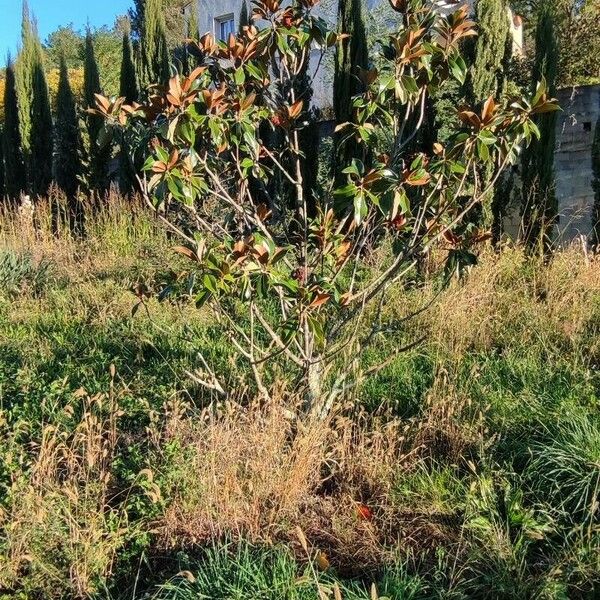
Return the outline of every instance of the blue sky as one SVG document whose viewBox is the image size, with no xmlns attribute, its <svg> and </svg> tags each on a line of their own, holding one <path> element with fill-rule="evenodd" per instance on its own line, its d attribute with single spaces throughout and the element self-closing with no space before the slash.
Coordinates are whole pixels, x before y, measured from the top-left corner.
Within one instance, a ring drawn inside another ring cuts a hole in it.
<svg viewBox="0 0 600 600">
<path fill-rule="evenodd" d="M 76 29 L 83 28 L 89 22 L 91 26 L 113 25 L 116 15 L 125 13 L 132 4 L 132 0 L 29 0 L 30 11 L 36 16 L 41 39 L 45 40 L 46 36 L 59 26 L 73 23 Z M 0 0 L 0 65 L 4 64 L 4 58 L 8 50 L 14 55 L 19 42 L 22 0 Z"/>
</svg>

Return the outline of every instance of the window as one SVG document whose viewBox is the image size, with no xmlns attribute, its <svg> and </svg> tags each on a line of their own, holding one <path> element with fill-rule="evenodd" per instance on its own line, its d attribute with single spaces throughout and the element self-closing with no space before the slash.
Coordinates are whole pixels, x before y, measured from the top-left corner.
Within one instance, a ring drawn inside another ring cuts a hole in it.
<svg viewBox="0 0 600 600">
<path fill-rule="evenodd" d="M 592 130 L 592 123 L 590 122 L 584 122 L 583 124 L 583 128 L 585 132 L 591 132 Z"/>
<path fill-rule="evenodd" d="M 225 41 L 229 39 L 230 34 L 235 34 L 235 24 L 234 15 L 227 15 L 215 19 L 215 24 L 216 34 L 220 40 Z"/>
</svg>

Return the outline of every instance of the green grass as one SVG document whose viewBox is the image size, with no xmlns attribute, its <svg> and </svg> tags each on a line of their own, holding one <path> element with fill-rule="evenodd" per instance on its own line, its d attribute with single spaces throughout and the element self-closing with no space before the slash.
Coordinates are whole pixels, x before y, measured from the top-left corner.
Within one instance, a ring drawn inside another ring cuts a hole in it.
<svg viewBox="0 0 600 600">
<path fill-rule="evenodd" d="M 167 237 L 142 213 L 127 217 L 117 213 L 98 216 L 86 241 L 45 238 L 33 244 L 4 233 L 0 255 L 0 599 L 109 598 L 121 600 L 213 599 L 320 600 L 319 589 L 332 598 L 336 585 L 344 600 L 371 599 L 373 584 L 380 599 L 471 598 L 595 598 L 600 591 L 600 424 L 598 418 L 600 390 L 600 266 L 569 250 L 545 264 L 516 250 L 488 257 L 461 283 L 454 283 L 398 335 L 379 340 L 363 357 L 366 368 L 392 360 L 357 391 L 361 410 L 347 411 L 324 437 L 322 454 L 311 455 L 323 480 L 305 484 L 307 494 L 272 522 L 268 518 L 278 502 L 261 496 L 260 514 L 251 517 L 256 491 L 244 483 L 246 454 L 224 482 L 223 494 L 240 499 L 230 515 L 222 515 L 225 531 L 183 532 L 168 519 L 191 520 L 185 498 L 207 495 L 205 474 L 193 472 L 194 452 L 205 451 L 197 436 L 223 423 L 241 437 L 250 430 L 241 406 L 235 410 L 184 375 L 197 367 L 200 350 L 244 405 L 252 400 L 245 367 L 210 314 L 182 303 L 148 301 L 147 308 L 131 313 L 138 300 L 132 290 L 140 281 L 156 291 L 178 264 Z M 394 289 L 385 308 L 387 316 L 401 315 L 436 294 L 436 284 L 408 290 Z M 255 449 L 266 481 L 279 463 L 269 457 L 269 441 L 278 437 L 267 426 Z M 304 430 L 292 423 L 283 439 L 290 449 Z M 398 353 L 399 348 L 425 334 L 427 340 L 407 353 Z M 94 442 L 104 443 L 101 486 Z M 316 559 L 319 551 L 327 552 L 331 565 L 321 572 Z M 220 518 L 194 506 L 200 524 Z M 293 533 L 300 525 L 308 538 L 308 554 Z M 370 518 L 356 517 L 359 502 L 369 507 Z M 286 398 L 284 369 L 277 368 L 282 397 Z M 299 469 L 289 466 L 290 488 Z M 306 450 L 294 447 L 291 457 Z"/>
</svg>

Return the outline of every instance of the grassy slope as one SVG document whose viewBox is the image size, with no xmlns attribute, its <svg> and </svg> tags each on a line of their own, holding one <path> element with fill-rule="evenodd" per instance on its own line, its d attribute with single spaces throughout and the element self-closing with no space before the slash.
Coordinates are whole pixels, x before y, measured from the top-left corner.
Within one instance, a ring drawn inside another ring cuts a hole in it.
<svg viewBox="0 0 600 600">
<path fill-rule="evenodd" d="M 0 254 L 0 596 L 27 598 L 112 597 L 317 599 L 320 591 L 352 599 L 369 598 L 375 581 L 379 595 L 394 598 L 470 597 L 521 598 L 595 597 L 600 587 L 600 421 L 598 414 L 600 347 L 600 264 L 576 251 L 561 252 L 547 266 L 508 248 L 501 256 L 487 255 L 464 283 L 454 283 L 436 298 L 433 285 L 410 291 L 394 290 L 385 307 L 390 318 L 432 299 L 434 304 L 399 336 L 383 340 L 364 357 L 368 367 L 383 362 L 408 340 L 427 332 L 428 341 L 394 359 L 383 371 L 367 380 L 359 393 L 362 411 L 344 412 L 325 424 L 297 424 L 287 417 L 294 400 L 282 390 L 268 405 L 248 402 L 240 390 L 242 406 L 217 404 L 183 374 L 195 366 L 198 347 L 208 354 L 233 387 L 241 386 L 240 367 L 208 315 L 183 306 L 152 303 L 132 316 L 135 284 L 158 285 L 177 260 L 166 237 L 143 212 L 133 213 L 117 202 L 89 222 L 90 237 L 84 242 L 47 234 L 48 213 L 39 212 L 37 234 L 25 217 L 20 223 L 3 221 Z"/>
</svg>

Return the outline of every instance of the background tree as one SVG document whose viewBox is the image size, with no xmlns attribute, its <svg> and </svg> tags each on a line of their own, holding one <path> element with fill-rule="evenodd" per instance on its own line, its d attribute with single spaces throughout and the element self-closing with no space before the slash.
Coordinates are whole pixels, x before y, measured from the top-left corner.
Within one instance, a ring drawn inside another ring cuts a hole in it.
<svg viewBox="0 0 600 600">
<path fill-rule="evenodd" d="M 498 97 L 505 91 L 512 55 L 512 40 L 509 17 L 509 7 L 506 0 L 478 0 L 475 13 L 478 29 L 478 34 L 474 48 L 473 63 L 469 73 L 467 87 L 470 104 L 480 105 L 491 96 Z M 495 242 L 499 241 L 503 228 L 503 222 L 510 199 L 513 178 L 511 170 L 507 169 L 492 187 L 484 204 L 481 208 L 481 217 L 486 225 L 491 225 Z M 490 169 L 486 167 L 479 174 L 484 180 L 489 181 Z"/>
<path fill-rule="evenodd" d="M 66 62 L 68 69 L 76 69 L 82 67 L 84 52 L 84 39 L 80 32 L 75 30 L 72 23 L 64 26 L 60 26 L 54 31 L 48 35 L 44 44 L 45 53 L 48 67 L 60 69 L 61 62 L 64 60 Z"/>
<path fill-rule="evenodd" d="M 25 163 L 22 148 L 21 134 L 19 124 L 19 114 L 15 76 L 14 66 L 9 56 L 6 71 L 6 82 L 4 93 L 4 132 L 3 139 L 5 168 L 5 185 L 8 196 L 12 198 L 18 198 L 19 194 L 25 190 L 27 181 Z"/>
<path fill-rule="evenodd" d="M 28 177 L 28 186 L 32 194 L 40 196 L 46 193 L 51 182 L 52 176 L 53 135 L 52 130 L 52 117 L 47 83 L 46 79 L 44 53 L 38 36 L 36 23 L 29 13 L 28 5 L 24 1 L 23 8 L 22 33 L 22 47 L 16 62 L 17 95 L 21 136 Z"/>
<path fill-rule="evenodd" d="M 19 116 L 19 122 L 23 151 L 27 163 L 30 157 L 31 123 L 31 106 L 33 95 L 34 73 L 37 65 L 43 63 L 41 44 L 38 37 L 35 21 L 31 18 L 27 1 L 24 0 L 22 12 L 21 41 L 21 48 L 17 57 L 15 69 Z"/>
<path fill-rule="evenodd" d="M 191 39 L 195 41 L 199 41 L 200 37 L 200 27 L 198 17 L 198 10 L 197 3 L 193 2 L 190 10 L 188 22 L 187 33 L 188 39 Z"/>
<path fill-rule="evenodd" d="M 123 37 L 121 72 L 121 78 L 119 96 L 125 98 L 126 103 L 131 103 L 139 100 L 140 94 L 132 44 L 129 32 L 124 30 Z M 119 186 L 122 193 L 127 194 L 132 193 L 135 171 L 130 155 L 130 148 L 127 142 L 125 134 L 119 135 Z"/>
<path fill-rule="evenodd" d="M 138 100 L 140 95 L 132 45 L 129 32 L 123 32 L 122 53 L 120 77 L 119 96 L 125 98 L 127 103 L 131 103 Z"/>
<path fill-rule="evenodd" d="M 0 201 L 4 200 L 6 194 L 5 179 L 5 173 L 4 150 L 4 132 L 2 127 L 0 125 Z"/>
<path fill-rule="evenodd" d="M 193 48 L 192 42 L 198 43 L 200 39 L 197 3 L 194 1 L 186 12 L 185 34 L 181 40 L 179 46 L 174 51 L 174 55 L 176 60 L 180 61 L 182 74 L 189 75 L 197 62 Z"/>
<path fill-rule="evenodd" d="M 511 0 L 511 4 L 516 12 L 525 17 L 526 43 L 529 47 L 527 53 L 534 54 L 535 34 L 542 7 L 546 7 L 554 12 L 554 27 L 559 49 L 559 61 L 557 83 L 558 87 L 600 83 L 600 37 L 598 33 L 598 24 L 600 20 L 600 0 Z"/>
<path fill-rule="evenodd" d="M 141 44 L 144 84 L 149 85 L 167 82 L 170 76 L 169 54 L 166 33 L 166 27 L 164 13 L 164 6 L 161 0 L 146 0 L 144 7 Z"/>
<path fill-rule="evenodd" d="M 190 4 L 194 5 L 196 3 L 189 0 L 158 0 L 165 27 L 165 35 L 169 52 L 180 46 L 187 33 L 187 29 L 188 19 L 187 15 Z M 133 7 L 129 12 L 129 17 L 131 22 L 133 37 L 137 40 L 141 40 L 144 35 L 144 25 L 146 17 L 147 6 L 155 0 L 133 0 Z"/>
<path fill-rule="evenodd" d="M 533 246 L 543 242 L 546 246 L 549 242 L 552 230 L 558 219 L 558 211 L 555 184 L 554 157 L 556 142 L 556 131 L 557 113 L 553 111 L 546 114 L 537 115 L 535 122 L 540 132 L 540 137 L 532 143 L 524 154 L 523 165 L 523 227 L 526 241 Z M 536 51 L 533 72 L 533 81 L 545 80 L 550 95 L 555 95 L 558 70 L 558 49 L 554 26 L 554 11 L 545 3 L 540 9 L 536 32 Z"/>
<path fill-rule="evenodd" d="M 367 69 L 369 61 L 367 40 L 363 12 L 362 0 L 339 0 L 338 7 L 338 31 L 349 36 L 341 40 L 336 47 L 336 54 L 333 87 L 333 105 L 336 122 L 341 123 L 351 122 L 353 118 L 353 109 L 352 98 L 363 90 L 358 74 L 360 69 Z M 357 156 L 357 148 L 351 139 L 338 135 L 335 141 L 336 169 L 339 178 L 339 171 L 349 163 L 351 158 Z"/>
<path fill-rule="evenodd" d="M 106 189 L 107 184 L 109 151 L 104 147 L 100 147 L 100 135 L 103 125 L 102 119 L 93 114 L 86 114 L 85 119 L 88 138 L 87 142 L 88 150 L 88 179 L 87 183 L 90 190 L 95 190 L 101 193 Z M 96 94 L 102 93 L 99 71 L 95 55 L 92 33 L 88 29 L 85 40 L 84 85 L 83 103 L 84 109 L 88 110 L 96 106 Z"/>
<path fill-rule="evenodd" d="M 68 199 L 72 226 L 75 230 L 81 230 L 81 213 L 78 209 L 78 200 L 77 196 L 79 185 L 79 178 L 81 173 L 79 125 L 75 99 L 70 85 L 66 60 L 63 60 L 60 66 L 60 75 L 56 113 L 54 175 L 56 183 L 65 193 Z"/>
<path fill-rule="evenodd" d="M 30 154 L 29 172 L 32 193 L 39 198 L 47 193 L 52 180 L 53 134 L 53 124 L 50 100 L 43 62 L 40 60 L 34 64 L 31 105 Z"/>
<path fill-rule="evenodd" d="M 250 19 L 249 15 L 248 6 L 246 0 L 242 0 L 242 3 L 240 11 L 239 20 L 239 25 L 238 29 L 240 33 L 244 31 L 244 27 L 250 25 Z"/>
<path fill-rule="evenodd" d="M 102 27 L 91 31 L 95 61 L 99 72 L 101 88 L 105 94 L 114 95 L 118 95 L 120 84 L 120 71 L 122 52 L 122 32 L 115 28 Z"/>
<path fill-rule="evenodd" d="M 506 74 L 506 68 L 513 48 L 508 47 L 507 40 L 510 35 L 509 10 L 506 0 L 478 0 L 476 7 L 476 19 L 478 26 L 478 35 L 475 47 L 473 65 L 470 71 L 470 92 L 474 101 L 478 103 L 484 102 L 491 95 L 495 96 L 503 91 Z"/>
</svg>

